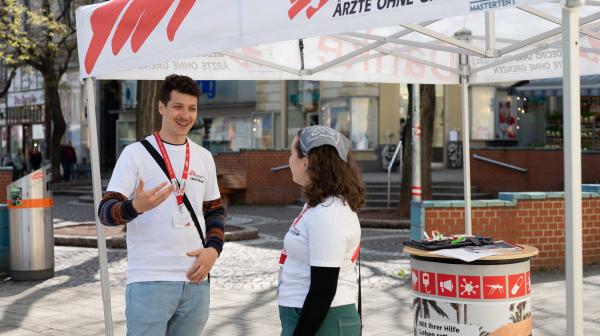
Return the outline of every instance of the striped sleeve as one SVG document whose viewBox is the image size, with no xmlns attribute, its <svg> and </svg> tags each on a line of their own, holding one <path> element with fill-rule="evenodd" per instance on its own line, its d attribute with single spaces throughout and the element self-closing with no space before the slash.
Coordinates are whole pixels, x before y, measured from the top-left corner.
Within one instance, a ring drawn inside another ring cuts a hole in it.
<svg viewBox="0 0 600 336">
<path fill-rule="evenodd" d="M 101 200 L 98 212 L 99 219 L 102 224 L 108 226 L 113 226 L 124 225 L 137 217 L 138 215 L 137 211 L 133 208 L 132 201 L 127 199 L 124 195 L 116 192 L 106 192 Z"/>
<path fill-rule="evenodd" d="M 221 198 L 203 202 L 203 212 L 206 225 L 206 247 L 214 247 L 220 256 L 224 243 L 225 210 Z"/>
</svg>

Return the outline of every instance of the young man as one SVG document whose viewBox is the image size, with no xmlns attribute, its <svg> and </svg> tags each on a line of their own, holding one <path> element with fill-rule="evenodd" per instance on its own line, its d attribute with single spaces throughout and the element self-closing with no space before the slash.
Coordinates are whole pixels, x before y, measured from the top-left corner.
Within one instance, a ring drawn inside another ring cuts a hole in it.
<svg viewBox="0 0 600 336">
<path fill-rule="evenodd" d="M 200 335 L 208 318 L 209 298 L 209 288 L 208 275 L 223 247 L 224 229 L 224 212 L 217 183 L 215 164 L 210 152 L 189 140 L 186 136 L 197 119 L 197 104 L 200 93 L 196 82 L 187 76 L 170 75 L 165 80 L 160 92 L 159 112 L 162 116 L 161 130 L 145 138 L 164 160 L 170 179 L 143 144 L 139 142 L 127 146 L 119 157 L 109 184 L 99 208 L 99 218 L 104 225 L 127 225 L 128 270 L 127 274 L 126 303 L 127 335 Z M 204 246 L 193 219 L 195 213 L 205 240 Z M 183 200 L 184 193 L 189 200 L 187 206 Z M 193 214 L 188 209 L 189 203 L 193 209 Z"/>
</svg>

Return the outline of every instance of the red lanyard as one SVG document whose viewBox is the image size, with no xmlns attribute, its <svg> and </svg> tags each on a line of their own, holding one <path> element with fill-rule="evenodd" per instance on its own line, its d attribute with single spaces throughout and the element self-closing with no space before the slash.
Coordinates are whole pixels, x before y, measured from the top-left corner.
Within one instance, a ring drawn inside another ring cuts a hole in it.
<svg viewBox="0 0 600 336">
<path fill-rule="evenodd" d="M 189 145 L 189 141 L 186 142 L 186 152 L 183 171 L 182 176 L 182 181 L 179 185 L 170 161 L 169 157 L 162 140 L 158 132 L 154 132 L 154 136 L 158 145 L 164 161 L 167 168 L 170 180 L 174 187 L 175 193 L 176 194 L 177 204 L 181 206 L 183 203 L 183 197 L 185 189 L 185 184 L 188 177 L 189 164 L 190 152 Z"/>
<path fill-rule="evenodd" d="M 292 228 L 294 228 L 300 220 L 305 212 L 311 207 L 307 206 L 306 206 L 296 219 L 294 221 L 291 227 Z M 284 264 L 287 257 L 287 255 L 285 250 L 284 248 L 281 252 L 279 260 L 279 262 L 282 266 Z"/>
<path fill-rule="evenodd" d="M 310 207 L 308 206 L 306 206 L 296 219 L 294 221 L 291 227 L 294 228 L 298 223 L 304 214 Z"/>
</svg>

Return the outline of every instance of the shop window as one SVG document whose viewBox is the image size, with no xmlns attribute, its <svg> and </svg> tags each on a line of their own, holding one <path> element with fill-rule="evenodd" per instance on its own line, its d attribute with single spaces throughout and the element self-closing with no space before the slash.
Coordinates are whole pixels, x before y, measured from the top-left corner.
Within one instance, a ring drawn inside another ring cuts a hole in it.
<svg viewBox="0 0 600 336">
<path fill-rule="evenodd" d="M 250 81 L 220 80 L 218 81 L 198 81 L 202 93 L 199 99 L 200 105 L 223 104 L 256 103 L 256 81 Z"/>
<path fill-rule="evenodd" d="M 117 136 L 116 151 L 116 157 L 119 157 L 124 148 L 128 145 L 136 141 L 136 127 L 135 120 L 129 115 L 127 116 L 130 118 L 125 118 L 124 116 L 120 116 L 116 123 Z"/>
<path fill-rule="evenodd" d="M 286 103 L 286 113 L 287 141 L 286 146 L 290 145 L 298 131 L 303 127 L 320 123 L 319 121 L 320 83 L 316 81 L 286 81 L 286 92 L 287 96 Z"/>
<path fill-rule="evenodd" d="M 410 111 L 408 111 L 409 95 L 407 84 L 400 84 L 400 102 L 398 106 L 399 108 L 399 117 L 402 118 L 407 119 L 409 114 L 410 114 Z"/>
<path fill-rule="evenodd" d="M 270 149 L 274 148 L 274 130 L 272 116 L 271 114 L 259 114 L 252 116 L 252 149 Z"/>
<path fill-rule="evenodd" d="M 227 117 L 205 118 L 198 118 L 195 125 L 189 135 L 192 140 L 203 145 L 203 146 L 214 154 L 222 152 L 235 152 L 245 148 L 252 148 L 252 117 Z"/>
<path fill-rule="evenodd" d="M 351 97 L 353 98 L 333 99 L 324 103 L 322 109 L 322 117 L 321 124 L 325 125 L 337 130 L 351 140 L 354 150 L 367 150 L 374 149 L 377 144 L 378 133 L 378 99 L 371 97 Z"/>
<path fill-rule="evenodd" d="M 497 139 L 501 140 L 516 139 L 516 128 L 511 122 L 516 119 L 513 115 L 513 111 L 508 101 L 508 106 L 503 99 L 496 104 L 496 89 L 493 87 L 474 87 L 470 88 L 470 98 L 469 114 L 471 121 L 471 132 L 470 137 L 474 140 L 492 140 Z"/>
</svg>

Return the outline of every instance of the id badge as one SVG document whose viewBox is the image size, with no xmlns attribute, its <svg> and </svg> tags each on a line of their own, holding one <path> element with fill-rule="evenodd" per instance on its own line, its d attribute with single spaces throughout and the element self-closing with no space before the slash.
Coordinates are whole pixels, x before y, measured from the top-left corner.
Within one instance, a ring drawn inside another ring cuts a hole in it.
<svg viewBox="0 0 600 336">
<path fill-rule="evenodd" d="M 184 211 L 182 212 L 178 211 L 173 217 L 173 227 L 179 229 L 181 229 L 190 228 L 194 226 L 193 221 L 189 212 L 188 211 Z"/>
</svg>

